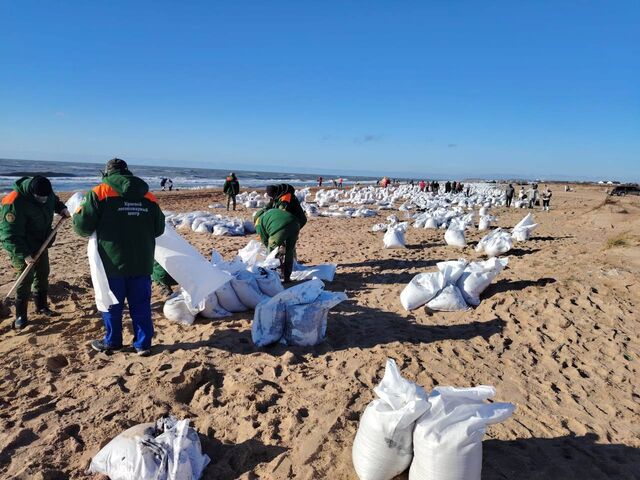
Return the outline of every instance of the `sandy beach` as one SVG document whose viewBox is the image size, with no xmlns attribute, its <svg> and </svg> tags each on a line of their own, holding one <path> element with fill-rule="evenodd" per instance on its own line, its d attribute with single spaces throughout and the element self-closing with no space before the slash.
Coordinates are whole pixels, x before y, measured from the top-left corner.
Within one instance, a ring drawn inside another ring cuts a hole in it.
<svg viewBox="0 0 640 480">
<path fill-rule="evenodd" d="M 497 400 L 516 403 L 514 418 L 488 429 L 484 444 L 483 479 L 581 479 L 640 479 L 640 313 L 640 200 L 636 197 L 610 199 L 602 187 L 577 185 L 570 193 L 555 185 L 551 212 L 534 212 L 539 225 L 530 241 L 517 244 L 509 254 L 510 265 L 484 293 L 479 307 L 466 312 L 403 311 L 398 295 L 415 274 L 435 268 L 435 262 L 459 258 L 480 259 L 473 247 L 484 234 L 475 229 L 466 236 L 469 243 L 462 251 L 445 245 L 442 230 L 408 229 L 406 250 L 383 250 L 381 233 L 371 233 L 371 226 L 395 211 L 364 219 L 311 218 L 299 237 L 298 258 L 306 264 L 338 263 L 336 278 L 326 290 L 347 292 L 350 300 L 336 307 L 329 316 L 327 341 L 316 347 L 253 347 L 250 334 L 252 311 L 216 321 L 200 319 L 192 326 L 175 325 L 162 316 L 163 299 L 154 286 L 153 307 L 156 333 L 153 355 L 145 359 L 124 351 L 109 356 L 89 349 L 89 342 L 102 336 L 103 326 L 93 300 L 85 242 L 65 224 L 50 252 L 52 266 L 50 296 L 56 316 L 48 320 L 31 313 L 31 325 L 23 331 L 12 330 L 9 317 L 0 321 L 0 478 L 52 480 L 82 478 L 92 456 L 113 437 L 136 423 L 149 422 L 168 412 L 191 419 L 211 460 L 205 479 L 357 479 L 351 460 L 351 448 L 361 414 L 373 397 L 373 388 L 380 380 L 387 357 L 395 359 L 404 376 L 430 389 L 438 385 L 469 386 L 483 384 L 496 386 Z M 162 209 L 178 212 L 205 209 L 222 198 L 219 191 L 184 191 L 158 194 Z M 189 231 L 182 234 L 206 256 L 216 247 L 228 260 L 253 237 L 218 237 Z M 0 254 L 0 293 L 4 296 L 15 278 L 5 251 Z M 528 211 L 496 208 L 497 226 L 513 227 Z M 125 342 L 131 343 L 130 321 L 127 316 Z M 240 206 L 238 215 L 250 219 L 251 211 Z"/>
</svg>

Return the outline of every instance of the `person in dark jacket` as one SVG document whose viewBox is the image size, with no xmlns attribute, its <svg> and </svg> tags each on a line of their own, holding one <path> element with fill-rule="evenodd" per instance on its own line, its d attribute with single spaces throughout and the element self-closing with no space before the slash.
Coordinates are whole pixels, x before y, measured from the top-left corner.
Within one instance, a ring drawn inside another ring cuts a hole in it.
<svg viewBox="0 0 640 480">
<path fill-rule="evenodd" d="M 506 207 L 510 207 L 515 193 L 515 190 L 512 184 L 509 184 L 505 191 L 506 197 Z"/>
<path fill-rule="evenodd" d="M 277 208 L 259 211 L 255 219 L 256 231 L 264 244 L 270 252 L 277 248 L 282 248 L 284 259 L 281 259 L 284 281 L 287 283 L 291 281 L 291 276 L 295 254 L 295 249 L 300 229 L 301 228 L 298 220 L 293 214 L 283 209 Z"/>
<path fill-rule="evenodd" d="M 176 280 L 156 261 L 154 261 L 152 273 L 151 278 L 152 278 L 152 282 L 157 284 L 160 288 L 162 294 L 168 297 L 172 295 L 173 291 L 172 287 L 178 284 Z"/>
<path fill-rule="evenodd" d="M 48 252 L 49 244 L 37 261 L 33 260 L 37 252 L 51 233 L 54 212 L 65 217 L 70 217 L 69 211 L 54 193 L 50 181 L 44 176 L 22 177 L 14 183 L 13 190 L 2 199 L 0 211 L 0 240 L 5 250 L 9 253 L 10 259 L 18 277 L 28 265 L 35 263 L 29 273 L 19 284 L 16 291 L 14 328 L 24 329 L 28 322 L 28 306 L 31 290 L 35 293 L 36 312 L 48 316 L 53 314 L 48 305 L 48 278 L 50 271 Z"/>
<path fill-rule="evenodd" d="M 131 173 L 125 161 L 115 158 L 107 163 L 102 183 L 87 193 L 73 216 L 74 230 L 81 236 L 88 237 L 96 232 L 98 243 L 98 251 L 108 279 L 110 289 L 119 301 L 102 314 L 106 332 L 103 340 L 93 340 L 91 347 L 98 351 L 107 352 L 122 349 L 122 316 L 125 298 L 127 300 L 134 329 L 134 347 L 139 355 L 149 355 L 154 331 L 151 315 L 151 277 L 154 261 L 155 239 L 163 233 L 165 227 L 164 216 L 155 197 L 145 182 Z"/>
<path fill-rule="evenodd" d="M 226 208 L 228 212 L 229 210 L 230 202 L 233 201 L 233 210 L 236 211 L 236 197 L 239 193 L 240 189 L 239 183 L 235 174 L 232 172 L 226 179 L 223 188 L 223 192 L 227 197 L 227 204 Z"/>
<path fill-rule="evenodd" d="M 307 222 L 307 218 L 305 212 L 295 194 L 295 188 L 289 184 L 281 184 L 277 185 L 270 185 L 266 187 L 266 193 L 270 200 L 263 210 L 268 210 L 274 208 L 285 210 L 295 216 L 299 223 L 301 230 Z"/>
</svg>

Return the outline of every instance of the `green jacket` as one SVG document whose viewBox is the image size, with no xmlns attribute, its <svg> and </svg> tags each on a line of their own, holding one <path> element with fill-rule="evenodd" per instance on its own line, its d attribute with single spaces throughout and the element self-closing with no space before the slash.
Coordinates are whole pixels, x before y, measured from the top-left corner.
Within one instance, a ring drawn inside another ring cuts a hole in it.
<svg viewBox="0 0 640 480">
<path fill-rule="evenodd" d="M 223 188 L 223 193 L 227 195 L 234 196 L 239 194 L 240 188 L 238 180 L 235 176 L 230 176 L 226 178 Z"/>
<path fill-rule="evenodd" d="M 177 285 L 177 283 L 173 277 L 161 266 L 158 262 L 154 261 L 152 275 L 152 281 L 163 285 L 172 286 Z"/>
<path fill-rule="evenodd" d="M 307 222 L 307 218 L 305 212 L 295 194 L 295 188 L 288 184 L 281 184 L 277 186 L 277 192 L 275 198 L 270 201 L 261 211 L 263 212 L 275 208 L 285 210 L 295 216 L 299 224 L 301 230 Z"/>
<path fill-rule="evenodd" d="M 103 176 L 103 182 L 85 195 L 82 203 L 73 216 L 74 229 L 79 235 L 87 237 L 97 232 L 98 250 L 108 277 L 118 277 L 151 275 L 153 269 L 155 245 L 155 238 L 163 234 L 165 226 L 164 216 L 154 195 L 150 192 L 147 184 L 139 178 L 132 175 L 129 171 L 123 172 L 112 172 Z"/>
<path fill-rule="evenodd" d="M 256 216 L 255 221 L 256 231 L 260 237 L 264 245 L 268 245 L 269 238 L 279 232 L 285 230 L 292 233 L 297 233 L 300 228 L 299 223 L 294 215 L 284 210 L 276 208 L 274 208 L 267 210 L 261 210 Z"/>
<path fill-rule="evenodd" d="M 61 213 L 66 207 L 55 194 L 51 194 L 45 203 L 39 203 L 29 191 L 29 187 L 32 177 L 22 177 L 14 183 L 14 190 L 2 199 L 0 210 L 0 240 L 13 259 L 23 259 L 28 256 L 34 256 L 51 232 L 54 213 Z"/>
</svg>

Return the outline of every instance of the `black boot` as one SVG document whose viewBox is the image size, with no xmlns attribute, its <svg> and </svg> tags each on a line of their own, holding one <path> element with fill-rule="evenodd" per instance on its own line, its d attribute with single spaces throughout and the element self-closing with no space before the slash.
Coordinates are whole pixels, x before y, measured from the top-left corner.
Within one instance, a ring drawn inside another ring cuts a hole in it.
<svg viewBox="0 0 640 480">
<path fill-rule="evenodd" d="M 35 295 L 35 299 L 36 311 L 37 313 L 48 317 L 54 315 L 54 312 L 50 309 L 48 305 L 47 292 L 37 292 Z"/>
<path fill-rule="evenodd" d="M 16 299 L 15 304 L 15 319 L 13 327 L 17 329 L 22 329 L 26 327 L 28 323 L 27 313 L 28 309 L 28 298 L 24 299 Z"/>
</svg>

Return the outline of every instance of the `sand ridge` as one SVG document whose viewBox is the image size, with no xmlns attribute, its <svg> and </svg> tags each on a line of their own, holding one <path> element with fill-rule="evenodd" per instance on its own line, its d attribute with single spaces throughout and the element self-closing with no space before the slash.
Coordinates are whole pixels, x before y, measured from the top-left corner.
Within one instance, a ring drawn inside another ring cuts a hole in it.
<svg viewBox="0 0 640 480">
<path fill-rule="evenodd" d="M 489 429 L 485 444 L 483 479 L 636 479 L 640 470 L 640 393 L 638 389 L 640 266 L 640 203 L 637 198 L 606 199 L 602 188 L 580 186 L 572 193 L 555 188 L 551 212 L 534 212 L 540 224 L 531 241 L 514 246 L 508 267 L 481 297 L 481 305 L 467 312 L 404 312 L 399 302 L 400 291 L 416 273 L 435 269 L 435 262 L 463 257 L 471 260 L 481 258 L 472 248 L 483 235 L 478 231 L 467 234 L 468 246 L 461 251 L 445 245 L 442 231 L 408 229 L 406 250 L 382 250 L 382 234 L 369 231 L 380 219 L 313 218 L 302 232 L 298 250 L 300 260 L 307 263 L 338 262 L 338 276 L 326 289 L 347 292 L 350 298 L 330 315 L 327 342 L 313 348 L 279 346 L 256 349 L 250 339 L 251 312 L 216 321 L 200 320 L 190 327 L 172 324 L 161 316 L 162 299 L 155 288 L 153 302 L 156 331 L 154 355 L 143 359 L 129 353 L 99 354 L 89 349 L 88 342 L 102 335 L 102 323 L 94 307 L 84 242 L 65 226 L 51 252 L 51 299 L 58 316 L 48 320 L 32 315 L 32 325 L 21 333 L 9 329 L 9 318 L 0 323 L 0 438 L 0 478 L 81 479 L 92 455 L 115 435 L 134 424 L 151 421 L 167 412 L 191 418 L 212 461 L 205 479 L 355 479 L 350 453 L 360 414 L 372 397 L 388 356 L 395 359 L 404 375 L 430 389 L 437 385 L 495 385 L 498 401 L 513 401 L 518 407 L 512 419 Z M 175 211 L 202 210 L 221 199 L 219 192 L 160 192 L 162 209 Z M 183 235 L 207 257 L 214 247 L 229 259 L 249 238 L 215 237 L 188 232 Z M 511 227 L 526 214 L 525 210 L 495 209 L 499 226 Z M 5 252 L 0 255 L 0 293 L 8 291 L 14 276 Z M 129 320 L 124 341 L 132 341 Z M 239 214 L 247 218 L 251 213 L 241 207 Z"/>
</svg>

